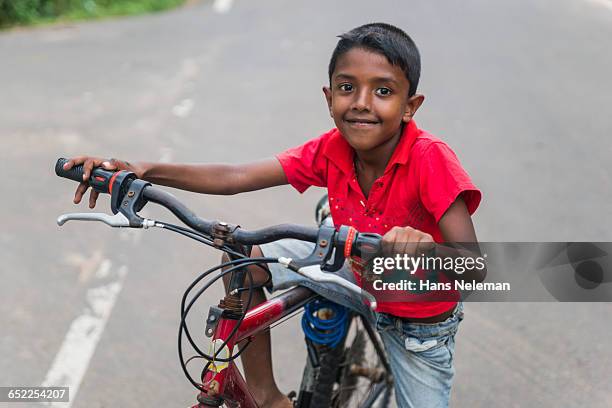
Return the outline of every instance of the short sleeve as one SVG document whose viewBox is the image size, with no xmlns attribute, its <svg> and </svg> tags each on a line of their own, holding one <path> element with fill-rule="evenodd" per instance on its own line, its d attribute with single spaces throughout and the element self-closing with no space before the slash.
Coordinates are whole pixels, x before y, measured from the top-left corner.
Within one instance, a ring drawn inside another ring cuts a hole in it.
<svg viewBox="0 0 612 408">
<path fill-rule="evenodd" d="M 289 183 L 302 194 L 309 186 L 317 186 L 322 187 L 326 186 L 327 176 L 327 161 L 323 154 L 323 147 L 330 134 L 327 133 L 317 138 L 311 140 L 301 145 L 287 150 L 281 153 L 276 156 L 282 167 Z"/>
<path fill-rule="evenodd" d="M 476 210 L 481 202 L 481 193 L 472 182 L 469 176 L 450 147 L 442 142 L 434 142 L 426 149 L 419 162 L 419 189 L 421 201 L 425 207 L 433 216 L 437 223 L 458 196 L 462 195 L 471 216 Z"/>
</svg>

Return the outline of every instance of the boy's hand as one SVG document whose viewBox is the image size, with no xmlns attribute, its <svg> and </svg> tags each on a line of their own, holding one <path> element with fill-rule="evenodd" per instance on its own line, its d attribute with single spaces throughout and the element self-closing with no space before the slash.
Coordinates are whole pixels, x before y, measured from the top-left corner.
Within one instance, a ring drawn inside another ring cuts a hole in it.
<svg viewBox="0 0 612 408">
<path fill-rule="evenodd" d="M 89 187 L 88 183 L 86 182 L 89 178 L 94 167 L 101 167 L 107 170 L 115 170 L 120 169 L 121 162 L 114 159 L 107 159 L 85 156 L 79 156 L 69 160 L 63 165 L 64 170 L 68 170 L 75 166 L 83 164 L 83 182 L 80 183 L 76 190 L 73 202 L 78 205 Z M 89 207 L 94 209 L 99 193 L 92 189 L 90 193 L 89 202 Z"/>
<path fill-rule="evenodd" d="M 431 235 L 410 227 L 401 227 L 395 226 L 383 236 L 382 243 L 382 250 L 384 255 L 389 256 L 393 256 L 397 254 L 403 255 L 414 256 L 425 254 L 434 247 L 435 243 Z"/>
</svg>

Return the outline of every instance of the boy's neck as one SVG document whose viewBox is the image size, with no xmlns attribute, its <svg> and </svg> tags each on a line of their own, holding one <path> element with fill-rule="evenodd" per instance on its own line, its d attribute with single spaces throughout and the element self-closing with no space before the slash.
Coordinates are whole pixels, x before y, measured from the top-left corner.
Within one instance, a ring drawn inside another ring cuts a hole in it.
<svg viewBox="0 0 612 408">
<path fill-rule="evenodd" d="M 354 165 L 357 181 L 366 199 L 369 197 L 369 193 L 375 181 L 384 174 L 387 165 L 403 133 L 403 126 L 392 138 L 373 149 L 366 152 L 362 152 L 355 150 L 354 159 Z"/>
<path fill-rule="evenodd" d="M 369 151 L 359 151 L 355 150 L 354 161 L 356 173 L 361 176 L 362 175 L 369 179 L 374 180 L 383 174 L 390 159 L 401 137 L 403 128 L 401 127 L 394 136 L 382 144 Z"/>
</svg>

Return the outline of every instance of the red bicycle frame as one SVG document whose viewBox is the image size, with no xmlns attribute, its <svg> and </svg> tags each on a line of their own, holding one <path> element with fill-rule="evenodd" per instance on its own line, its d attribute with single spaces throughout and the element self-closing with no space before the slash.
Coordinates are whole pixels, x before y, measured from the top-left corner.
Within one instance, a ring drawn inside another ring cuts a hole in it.
<svg viewBox="0 0 612 408">
<path fill-rule="evenodd" d="M 231 355 L 235 345 L 239 342 L 254 336 L 266 329 L 272 324 L 293 312 L 315 297 L 315 293 L 305 287 L 296 287 L 251 309 L 247 312 L 236 333 L 228 342 L 218 356 L 226 358 Z M 213 362 L 204 376 L 202 391 L 198 397 L 199 404 L 193 406 L 192 408 L 218 407 L 225 403 L 229 407 L 252 408 L 259 408 L 249 391 L 242 375 L 233 362 L 225 363 Z M 238 322 L 238 320 L 222 317 L 218 322 L 213 335 L 213 345 L 220 345 L 226 341 Z M 219 350 L 213 350 L 213 354 Z"/>
</svg>

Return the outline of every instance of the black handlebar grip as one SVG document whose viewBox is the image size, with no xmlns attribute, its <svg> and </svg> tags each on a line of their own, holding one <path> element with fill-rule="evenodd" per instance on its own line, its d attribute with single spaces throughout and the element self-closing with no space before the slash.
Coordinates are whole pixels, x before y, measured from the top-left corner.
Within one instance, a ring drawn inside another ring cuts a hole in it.
<svg viewBox="0 0 612 408">
<path fill-rule="evenodd" d="M 90 186 L 97 191 L 103 193 L 110 193 L 110 186 L 112 179 L 116 172 L 103 169 L 99 167 L 93 169 L 89 178 L 87 181 Z M 74 167 L 69 170 L 64 170 L 63 166 L 68 160 L 64 158 L 59 158 L 55 167 L 56 174 L 61 177 L 67 178 L 79 182 L 83 182 L 83 165 L 79 165 Z"/>
<path fill-rule="evenodd" d="M 63 158 L 59 158 L 55 166 L 55 171 L 57 176 L 67 178 L 79 182 L 83 182 L 83 165 L 75 166 L 68 170 L 64 170 L 63 165 L 70 160 Z"/>
<path fill-rule="evenodd" d="M 353 247 L 351 252 L 352 254 L 360 257 L 365 260 L 369 260 L 376 256 L 380 255 L 382 247 L 382 238 L 379 234 L 369 233 L 358 233 L 358 234 L 353 244 Z"/>
</svg>

